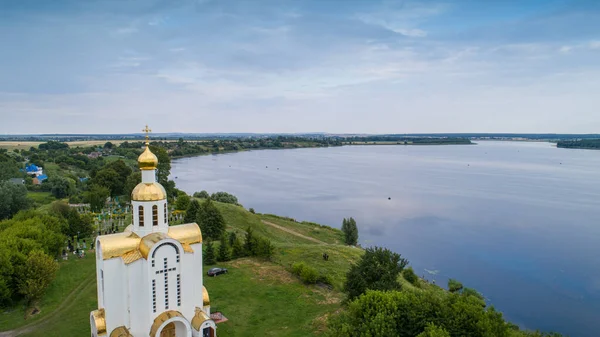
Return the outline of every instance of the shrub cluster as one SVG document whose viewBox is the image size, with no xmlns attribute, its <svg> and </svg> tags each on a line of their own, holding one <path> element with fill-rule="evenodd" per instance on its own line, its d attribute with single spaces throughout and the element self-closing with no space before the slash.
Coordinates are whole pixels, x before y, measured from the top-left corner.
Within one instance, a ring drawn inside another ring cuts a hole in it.
<svg viewBox="0 0 600 337">
<path fill-rule="evenodd" d="M 308 265 L 305 262 L 301 261 L 293 264 L 292 267 L 292 273 L 300 278 L 303 283 L 308 284 L 312 284 L 321 283 L 331 285 L 331 279 L 326 275 L 320 274 L 315 268 Z"/>
<path fill-rule="evenodd" d="M 238 258 L 249 256 L 263 258 L 269 260 L 272 256 L 274 252 L 274 247 L 269 239 L 255 235 L 252 228 L 248 227 L 243 243 L 233 232 L 229 234 L 224 233 L 220 240 L 220 245 L 218 251 L 216 251 L 214 246 L 210 240 L 206 244 L 204 252 L 204 263 L 208 265 L 214 264 L 218 261 L 223 262 Z"/>
<path fill-rule="evenodd" d="M 219 202 L 233 204 L 238 205 L 238 201 L 237 197 L 233 195 L 226 192 L 216 192 L 211 195 L 211 199 Z"/>
<path fill-rule="evenodd" d="M 408 267 L 408 268 L 402 270 L 402 275 L 406 281 L 416 286 L 418 286 L 419 277 L 416 275 L 412 267 Z"/>
</svg>

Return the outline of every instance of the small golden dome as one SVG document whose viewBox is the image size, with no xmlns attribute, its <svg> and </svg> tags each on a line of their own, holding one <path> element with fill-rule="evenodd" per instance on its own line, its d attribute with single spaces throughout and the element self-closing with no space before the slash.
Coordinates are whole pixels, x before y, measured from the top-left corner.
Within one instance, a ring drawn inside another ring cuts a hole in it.
<svg viewBox="0 0 600 337">
<path fill-rule="evenodd" d="M 131 199 L 133 201 L 157 201 L 166 199 L 166 192 L 163 186 L 156 182 L 152 183 L 144 183 L 142 182 L 137 185 L 132 192 Z"/>
<path fill-rule="evenodd" d="M 138 157 L 138 161 L 139 167 L 142 170 L 154 170 L 156 169 L 158 164 L 158 160 L 156 156 L 150 150 L 148 146 L 146 146 L 146 148 L 142 154 Z"/>
</svg>

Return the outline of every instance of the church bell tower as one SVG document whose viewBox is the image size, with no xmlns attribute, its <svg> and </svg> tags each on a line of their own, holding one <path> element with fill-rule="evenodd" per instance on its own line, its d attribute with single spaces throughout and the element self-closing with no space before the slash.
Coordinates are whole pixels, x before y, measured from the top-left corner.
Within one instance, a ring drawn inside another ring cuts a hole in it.
<svg viewBox="0 0 600 337">
<path fill-rule="evenodd" d="M 133 227 L 132 231 L 141 237 L 151 233 L 157 232 L 168 233 L 168 213 L 166 192 L 163 186 L 156 181 L 156 171 L 158 163 L 158 158 L 149 150 L 149 138 L 148 134 L 151 130 L 147 127 L 142 131 L 146 132 L 145 150 L 138 158 L 138 162 L 141 173 L 142 180 L 134 189 L 131 196 L 132 203 L 133 223 Z"/>
</svg>

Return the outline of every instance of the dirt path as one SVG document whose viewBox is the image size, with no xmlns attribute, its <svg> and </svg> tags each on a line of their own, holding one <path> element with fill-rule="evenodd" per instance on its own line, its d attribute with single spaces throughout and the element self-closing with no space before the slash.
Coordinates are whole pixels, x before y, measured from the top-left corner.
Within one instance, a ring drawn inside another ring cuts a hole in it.
<svg viewBox="0 0 600 337">
<path fill-rule="evenodd" d="M 278 225 L 264 220 L 260 220 L 265 224 L 286 232 L 301 238 L 320 244 L 327 244 L 327 243 L 312 237 L 306 236 L 288 228 Z M 2 337 L 1 334 L 0 337 Z"/>
<path fill-rule="evenodd" d="M 13 330 L 0 332 L 0 337 L 15 337 L 36 330 L 41 325 L 64 314 L 67 315 L 67 311 L 76 303 L 79 296 L 91 287 L 95 286 L 95 272 L 91 275 L 83 280 L 81 284 L 79 285 L 65 297 L 63 301 L 53 312 L 37 321 L 31 323 Z"/>
</svg>

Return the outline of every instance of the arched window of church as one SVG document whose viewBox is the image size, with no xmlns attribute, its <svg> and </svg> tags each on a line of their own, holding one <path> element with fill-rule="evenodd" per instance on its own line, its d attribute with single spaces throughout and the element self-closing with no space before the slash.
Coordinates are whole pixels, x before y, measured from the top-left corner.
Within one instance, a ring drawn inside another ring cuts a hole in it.
<svg viewBox="0 0 600 337">
<path fill-rule="evenodd" d="M 167 224 L 168 222 L 167 218 L 168 216 L 168 212 L 167 205 L 165 202 L 164 207 L 164 223 Z"/>
<path fill-rule="evenodd" d="M 153 221 L 153 226 L 158 226 L 158 207 L 159 206 L 155 205 L 152 207 Z"/>
<path fill-rule="evenodd" d="M 138 211 L 139 222 L 139 226 L 142 227 L 144 226 L 144 215 L 143 206 L 139 206 Z"/>
</svg>

